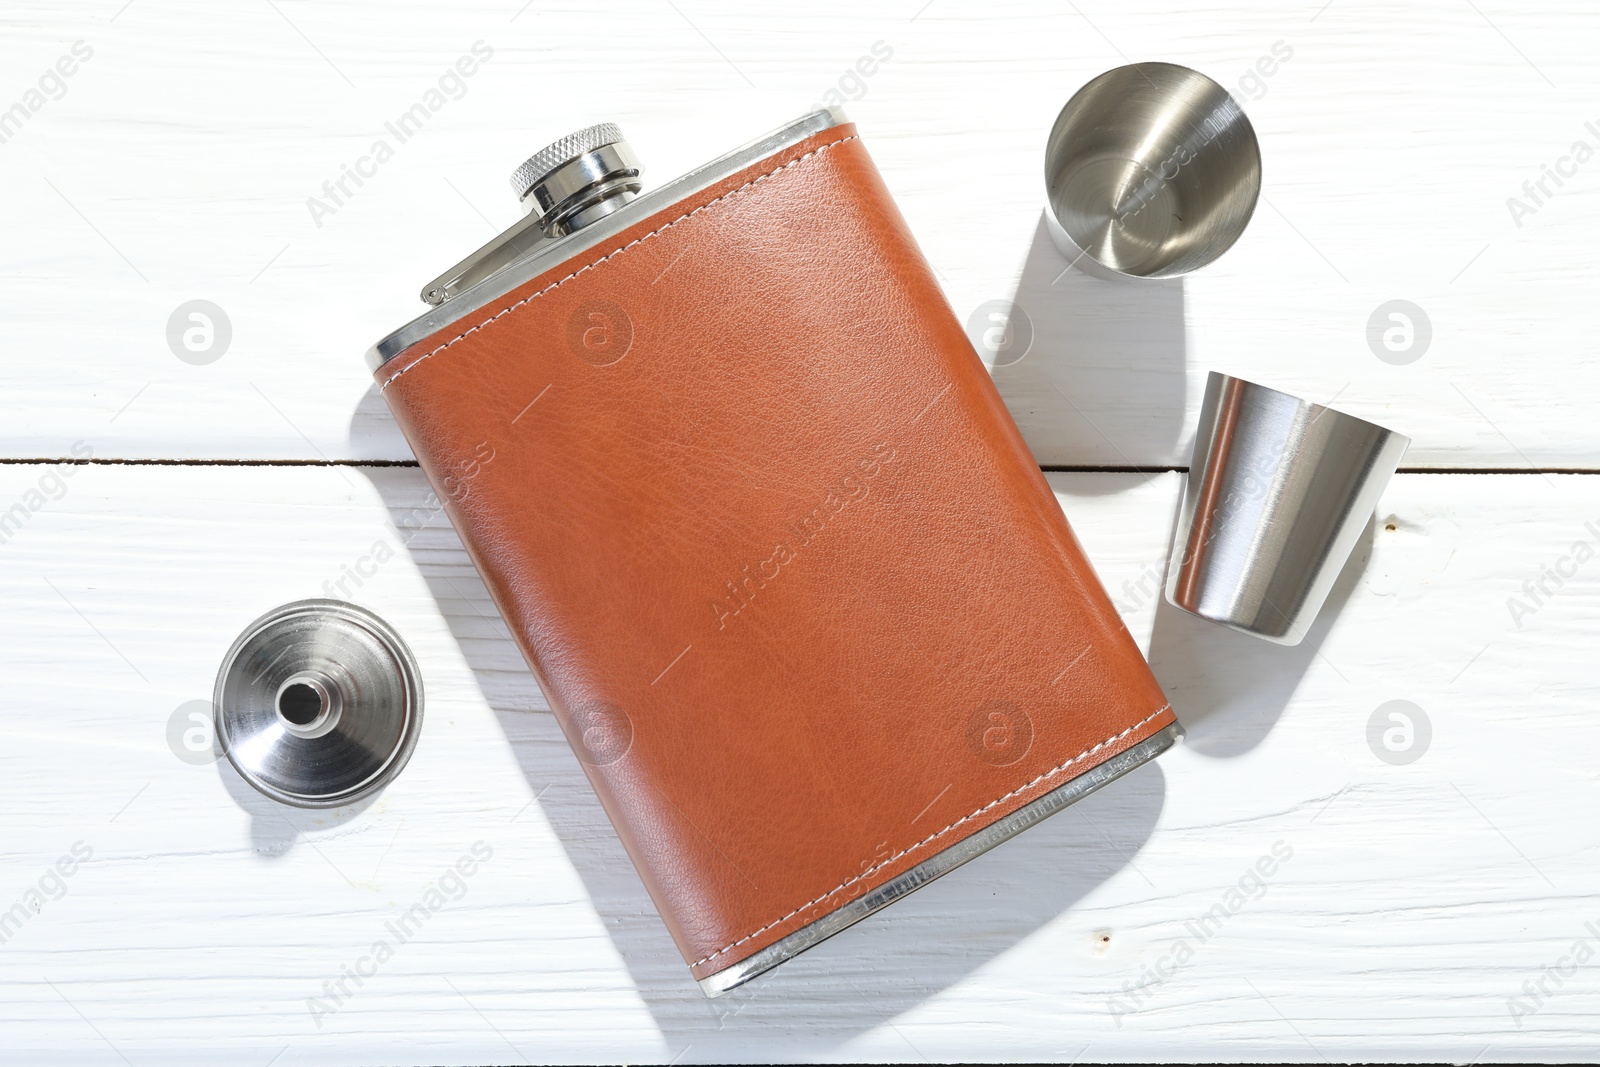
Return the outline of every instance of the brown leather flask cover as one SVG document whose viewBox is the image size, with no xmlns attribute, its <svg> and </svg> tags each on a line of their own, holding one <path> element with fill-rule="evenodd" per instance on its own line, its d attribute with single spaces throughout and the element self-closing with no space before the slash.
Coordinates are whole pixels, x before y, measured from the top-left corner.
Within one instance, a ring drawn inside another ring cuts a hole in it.
<svg viewBox="0 0 1600 1067">
<path fill-rule="evenodd" d="M 403 351 L 377 371 L 382 390 L 499 606 L 695 977 L 708 977 L 799 930 L 1173 723 L 1169 705 L 1105 593 L 857 135 L 847 123 L 797 142 L 569 259 Z"/>
</svg>

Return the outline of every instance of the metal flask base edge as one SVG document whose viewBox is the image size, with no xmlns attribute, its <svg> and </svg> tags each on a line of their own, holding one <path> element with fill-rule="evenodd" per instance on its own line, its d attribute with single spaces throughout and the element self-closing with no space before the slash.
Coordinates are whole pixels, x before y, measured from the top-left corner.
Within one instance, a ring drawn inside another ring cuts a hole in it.
<svg viewBox="0 0 1600 1067">
<path fill-rule="evenodd" d="M 698 981 L 706 997 L 717 998 L 789 960 L 1012 837 L 1159 756 L 1183 737 L 1182 725 L 1175 723 L 972 835 L 952 845 L 871 892 L 822 917 L 756 953 Z"/>
</svg>

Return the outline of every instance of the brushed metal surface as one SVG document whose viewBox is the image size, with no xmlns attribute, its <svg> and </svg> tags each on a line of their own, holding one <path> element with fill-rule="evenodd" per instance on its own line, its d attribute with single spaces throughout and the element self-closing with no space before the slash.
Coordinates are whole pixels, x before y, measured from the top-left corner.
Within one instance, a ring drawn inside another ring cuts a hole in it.
<svg viewBox="0 0 1600 1067">
<path fill-rule="evenodd" d="M 1058 247 L 1078 264 L 1094 273 L 1150 279 L 1173 278 L 1210 263 L 1234 244 L 1250 220 L 1260 190 L 1261 160 L 1254 129 L 1234 98 L 1214 81 L 1193 69 L 1152 61 L 1115 68 L 1090 81 L 1064 105 L 1048 138 L 1046 153 L 1047 222 Z"/>
<path fill-rule="evenodd" d="M 286 604 L 252 622 L 230 648 L 219 669 L 213 699 L 217 740 L 228 759 L 248 784 L 275 800 L 300 807 L 331 807 L 350 803 L 380 788 L 406 765 L 420 732 L 423 700 L 420 673 L 410 650 L 391 627 L 370 611 L 337 600 L 315 599 Z"/>
<path fill-rule="evenodd" d="M 1208 377 L 1189 476 L 1169 563 L 1165 595 L 1172 604 L 1203 618 L 1280 644 L 1297 645 L 1308 631 L 1410 441 L 1391 430 L 1300 398 L 1214 371 Z"/>
</svg>

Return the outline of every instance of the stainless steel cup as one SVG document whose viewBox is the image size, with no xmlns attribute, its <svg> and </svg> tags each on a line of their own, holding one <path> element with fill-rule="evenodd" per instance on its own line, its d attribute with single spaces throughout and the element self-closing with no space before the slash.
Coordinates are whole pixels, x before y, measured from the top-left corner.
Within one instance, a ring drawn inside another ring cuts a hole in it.
<svg viewBox="0 0 1600 1067">
<path fill-rule="evenodd" d="M 1261 163 L 1257 139 L 1248 118 L 1227 91 L 1200 72 L 1169 63 L 1147 62 L 1115 68 L 1090 81 L 1065 104 L 1050 133 L 1046 151 L 1047 224 L 1059 249 L 1091 274 L 1158 279 L 1181 276 L 1213 261 L 1235 243 L 1253 214 L 1260 187 Z"/>
<path fill-rule="evenodd" d="M 1203 618 L 1283 645 L 1297 645 L 1308 631 L 1410 441 L 1385 428 L 1297 397 L 1213 371 L 1208 378 L 1188 481 L 1169 563 L 1166 596 L 1172 604 Z"/>
</svg>

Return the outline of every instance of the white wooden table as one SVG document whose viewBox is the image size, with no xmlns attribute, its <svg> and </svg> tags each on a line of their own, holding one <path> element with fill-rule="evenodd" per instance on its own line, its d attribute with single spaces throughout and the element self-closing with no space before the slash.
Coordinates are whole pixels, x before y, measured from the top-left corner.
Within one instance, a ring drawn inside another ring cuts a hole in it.
<svg viewBox="0 0 1600 1067">
<path fill-rule="evenodd" d="M 1537 10 L 1501 0 L 1035 4 L 1012 0 L 755 5 L 716 0 L 406 3 L 13 1 L 0 8 L 1 337 L 0 612 L 0 910 L 0 1034 L 0 1059 L 21 1062 L 167 1064 L 842 1059 L 1584 1059 L 1600 1055 L 1600 848 L 1596 650 L 1600 535 L 1600 312 L 1593 251 L 1600 234 L 1600 12 L 1574 1 Z M 426 485 L 363 369 L 365 346 L 418 311 L 418 286 L 517 215 L 503 175 L 539 145 L 589 121 L 619 121 L 658 183 L 825 100 L 843 97 L 962 317 L 996 298 L 1020 305 L 1035 333 L 1027 357 L 994 372 L 1064 507 L 1190 731 L 1181 749 L 752 985 L 711 1003 L 695 989 L 453 533 L 437 516 L 416 518 Z M 1308 645 L 1284 650 L 1158 608 L 1155 589 L 1206 371 L 1254 378 L 1395 426 L 1416 442 Z M 185 763 L 167 740 L 241 626 L 269 607 L 322 592 L 382 540 L 397 550 L 355 594 L 400 629 L 425 665 L 426 729 L 409 769 L 372 804 L 326 814 L 276 808 L 215 763 Z M 1180 284 L 1123 287 L 1072 273 L 1039 236 L 1042 142 L 1055 112 L 1080 83 L 1128 58 L 1195 65 L 1239 92 L 1263 142 L 1265 194 L 1248 234 L 1220 263 Z M 307 1008 L 475 842 L 493 853 L 450 905 L 330 1011 Z M 167 341 L 169 316 L 195 298 L 223 309 L 232 338 L 214 363 L 180 361 Z M 338 203 L 324 195 L 402 112 L 435 98 L 428 122 Z M 1430 340 L 1382 360 L 1368 343 L 1368 318 L 1393 299 L 1421 308 Z M 1414 703 L 1430 724 L 1392 764 L 1368 721 L 1390 700 Z M 439 79 L 482 41 L 471 78 Z"/>
</svg>

